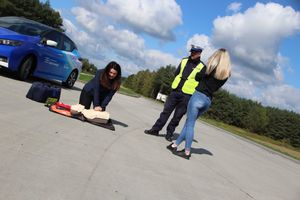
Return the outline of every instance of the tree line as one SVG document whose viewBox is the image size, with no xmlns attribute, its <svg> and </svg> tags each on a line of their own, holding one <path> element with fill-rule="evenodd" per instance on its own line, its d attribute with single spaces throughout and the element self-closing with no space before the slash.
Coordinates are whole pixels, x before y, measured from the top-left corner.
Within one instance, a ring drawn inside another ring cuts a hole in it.
<svg viewBox="0 0 300 200">
<path fill-rule="evenodd" d="M 93 74 L 95 75 L 97 70 L 97 68 L 92 62 L 91 64 L 87 58 L 85 58 L 81 61 L 82 63 L 82 72 L 86 73 Z"/>
<path fill-rule="evenodd" d="M 294 147 L 300 149 L 300 115 L 294 112 L 271 107 L 266 107 L 257 102 L 238 97 L 222 89 L 215 93 L 210 109 L 205 113 L 205 117 L 226 123 L 227 124 L 242 128 L 261 135 L 266 136 L 275 140 L 281 141 Z M 175 66 L 167 65 L 169 66 L 161 67 L 155 71 L 143 70 L 129 76 L 123 81 L 123 85 L 142 95 L 147 97 L 156 98 L 158 92 L 169 95 L 171 89 L 171 85 L 174 78 Z"/>
<path fill-rule="evenodd" d="M 17 16 L 22 17 L 36 21 L 50 26 L 57 29 L 57 30 L 64 31 L 62 27 L 63 25 L 63 21 L 58 11 L 55 11 L 52 7 L 51 9 L 50 1 L 48 0 L 44 3 L 39 1 L 40 0 L 0 0 L 0 16 Z"/>
</svg>

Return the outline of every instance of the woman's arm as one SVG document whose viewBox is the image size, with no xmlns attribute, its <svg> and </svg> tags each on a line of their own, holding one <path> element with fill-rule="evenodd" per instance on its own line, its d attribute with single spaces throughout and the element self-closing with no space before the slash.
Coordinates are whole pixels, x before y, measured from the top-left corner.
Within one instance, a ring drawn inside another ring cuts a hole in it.
<svg viewBox="0 0 300 200">
<path fill-rule="evenodd" d="M 103 100 L 100 106 L 103 108 L 105 108 L 109 103 L 116 92 L 116 90 L 111 90 Z"/>
</svg>

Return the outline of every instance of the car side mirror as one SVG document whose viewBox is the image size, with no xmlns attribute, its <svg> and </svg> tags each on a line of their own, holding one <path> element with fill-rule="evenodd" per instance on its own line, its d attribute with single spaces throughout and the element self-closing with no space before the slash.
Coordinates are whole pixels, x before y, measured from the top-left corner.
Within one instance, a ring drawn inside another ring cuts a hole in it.
<svg viewBox="0 0 300 200">
<path fill-rule="evenodd" d="M 56 47 L 57 46 L 57 42 L 56 42 L 52 40 L 46 40 L 46 45 Z"/>
</svg>

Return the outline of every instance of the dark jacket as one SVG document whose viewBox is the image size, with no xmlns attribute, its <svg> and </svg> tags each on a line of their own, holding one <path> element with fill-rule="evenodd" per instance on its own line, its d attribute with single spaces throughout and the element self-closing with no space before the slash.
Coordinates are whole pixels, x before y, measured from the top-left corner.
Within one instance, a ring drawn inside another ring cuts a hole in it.
<svg viewBox="0 0 300 200">
<path fill-rule="evenodd" d="M 228 78 L 227 78 L 223 80 L 219 80 L 215 78 L 214 79 L 215 70 L 210 73 L 209 75 L 205 74 L 206 70 L 206 66 L 204 67 L 203 67 L 201 71 L 196 74 L 195 80 L 200 82 L 196 88 L 196 90 L 204 94 L 210 98 L 211 99 L 212 99 L 213 93 L 217 91 L 218 89 L 224 85 Z"/>
<path fill-rule="evenodd" d="M 100 106 L 103 108 L 105 108 L 111 100 L 113 96 L 116 92 L 116 90 L 110 89 L 108 89 L 104 87 L 100 84 L 100 77 L 103 72 L 104 74 L 104 69 L 99 69 L 101 70 L 97 70 L 96 74 L 93 79 L 92 79 L 87 83 L 85 85 L 83 89 L 85 91 L 91 95 L 92 97 L 93 95 L 93 103 L 94 107 L 99 106 Z"/>
</svg>

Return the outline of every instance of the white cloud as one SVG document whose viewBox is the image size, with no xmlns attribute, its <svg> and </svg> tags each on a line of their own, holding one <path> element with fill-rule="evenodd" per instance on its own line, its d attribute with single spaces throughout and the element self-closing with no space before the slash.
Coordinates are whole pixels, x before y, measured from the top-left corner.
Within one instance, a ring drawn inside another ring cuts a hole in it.
<svg viewBox="0 0 300 200">
<path fill-rule="evenodd" d="M 152 49 L 145 49 L 144 44 L 144 40 L 133 32 L 125 29 L 116 29 L 112 24 L 101 28 L 97 27 L 93 32 L 87 26 L 87 32 L 81 30 L 79 31 L 73 23 L 69 19 L 64 19 L 64 25 L 66 29 L 66 33 L 72 38 L 79 47 L 80 52 L 98 67 L 104 67 L 106 62 L 113 60 L 117 60 L 123 69 L 123 75 L 128 75 L 144 69 L 150 69 L 155 70 L 162 66 L 165 66 L 171 64 L 176 66 L 180 61 L 172 55 L 167 53 Z M 83 20 L 78 21 L 82 26 L 87 23 Z M 77 13 L 81 16 L 83 13 Z"/>
<path fill-rule="evenodd" d="M 132 0 L 130 2 L 130 6 L 128 6 L 128 2 L 121 0 L 108 0 L 107 5 L 110 9 L 113 15 L 117 17 L 121 21 L 126 23 L 138 31 L 147 33 L 153 36 L 158 37 L 163 39 L 172 40 L 176 37 L 174 35 L 171 30 L 182 23 L 181 16 L 181 9 L 174 0 L 163 0 L 165 1 L 157 0 L 148 1 Z"/>
<path fill-rule="evenodd" d="M 71 26 L 69 22 L 65 23 L 67 31 L 71 33 L 73 37 L 79 43 L 84 55 L 92 60 L 94 60 L 98 63 L 100 59 L 107 60 L 114 58 L 118 60 L 127 66 L 128 74 L 148 68 L 154 70 L 162 66 L 170 64 L 177 65 L 178 59 L 171 55 L 157 50 L 145 48 L 145 41 L 139 33 L 143 32 L 161 39 L 171 40 L 173 37 L 172 29 L 181 23 L 181 10 L 174 0 L 167 0 L 162 2 L 157 0 L 153 1 L 142 1 L 132 0 L 129 7 L 124 1 L 112 0 L 105 2 L 101 2 L 93 0 L 79 1 L 81 7 L 75 7 L 71 10 L 75 17 L 79 26 L 85 29 L 85 31 L 78 31 L 75 25 Z M 83 40 L 87 41 L 89 39 L 90 42 L 83 45 Z"/>
<path fill-rule="evenodd" d="M 117 54 L 121 55 L 130 59 L 135 59 L 139 60 L 143 59 L 144 53 L 143 54 L 144 46 L 144 40 L 140 37 L 134 33 L 128 30 L 116 30 L 114 26 L 110 25 L 111 26 L 104 27 L 102 32 L 98 32 L 98 36 L 103 37 L 107 45 L 114 50 Z"/>
<path fill-rule="evenodd" d="M 250 80 L 244 79 L 246 80 L 240 79 L 235 79 L 229 78 L 228 82 L 224 85 L 223 89 L 225 89 L 232 93 L 237 94 L 238 94 L 238 96 L 248 99 L 251 99 L 257 101 L 260 99 L 254 86 L 252 81 Z"/>
<path fill-rule="evenodd" d="M 181 61 L 173 56 L 173 55 L 161 52 L 162 51 L 154 50 L 146 50 L 145 53 L 145 61 L 147 68 L 154 70 L 162 66 L 165 66 L 170 64 L 176 67 L 179 63 Z"/>
<path fill-rule="evenodd" d="M 182 23 L 182 15 L 181 10 L 177 3 L 173 0 L 163 0 L 165 1 L 157 0 L 147 1 L 133 0 L 129 1 L 131 2 L 120 0 L 109 0 L 105 3 L 92 0 L 87 1 L 80 0 L 79 2 L 83 9 L 90 11 L 92 13 L 97 14 L 99 18 L 107 20 L 114 23 L 120 24 L 127 26 L 135 32 L 140 33 L 146 33 L 152 36 L 165 40 L 174 40 L 175 38 L 174 33 L 172 32 L 174 28 Z M 81 17 L 86 21 L 93 16 L 86 14 Z M 130 2 L 130 6 L 128 5 Z"/>
<path fill-rule="evenodd" d="M 102 53 L 109 54 L 113 53 L 129 59 L 136 59 L 140 61 L 143 59 L 144 55 L 143 56 L 144 46 L 144 40 L 139 36 L 133 32 L 125 29 L 116 29 L 114 25 L 111 25 L 103 22 L 101 16 L 99 16 L 95 13 L 93 13 L 81 7 L 77 7 L 72 9 L 73 14 L 74 14 L 77 21 L 82 27 L 86 28 L 89 39 L 94 41 L 85 45 L 89 44 L 94 46 L 96 42 L 98 47 L 100 45 L 103 51 Z M 75 39 L 77 37 L 74 33 Z M 89 55 L 92 53 L 90 51 Z"/>
<path fill-rule="evenodd" d="M 195 35 L 188 41 L 187 46 L 191 43 L 196 42 L 206 47 L 203 53 L 206 59 L 217 48 L 223 47 L 229 50 L 232 62 L 232 75 L 227 84 L 225 84 L 224 88 L 239 96 L 259 101 L 267 105 L 272 105 L 293 110 L 300 112 L 298 104 L 300 96 L 299 90 L 290 86 L 284 85 L 284 72 L 288 70 L 291 74 L 292 69 L 288 64 L 289 62 L 287 58 L 279 52 L 279 47 L 282 40 L 292 35 L 300 32 L 300 13 L 295 11 L 290 7 L 284 7 L 275 3 L 270 3 L 264 4 L 258 3 L 253 7 L 248 9 L 243 13 L 237 13 L 230 16 L 220 17 L 214 20 L 213 34 L 211 38 L 204 35 Z M 299 96 L 296 98 L 290 98 L 295 95 Z M 284 93 L 286 89 L 290 95 Z M 205 52 L 207 48 L 209 52 Z"/>
<path fill-rule="evenodd" d="M 284 7 L 278 4 L 272 3 L 264 4 L 258 3 L 252 8 L 250 8 L 243 13 L 239 13 L 231 16 L 219 17 L 214 21 L 214 27 L 212 40 L 214 45 L 223 46 L 229 49 L 233 59 L 240 67 L 236 70 L 247 71 L 244 76 L 252 76 L 252 79 L 257 82 L 270 84 L 272 82 L 277 81 L 274 72 L 276 72 L 278 76 L 278 57 L 279 45 L 282 40 L 290 35 L 294 34 L 300 30 L 300 13 L 295 11 L 290 7 Z"/>
<path fill-rule="evenodd" d="M 285 85 L 273 86 L 270 85 L 263 93 L 261 97 L 261 102 L 266 105 L 283 108 L 289 110 L 294 111 L 300 113 L 300 103 L 299 105 L 300 99 L 300 89 L 295 88 L 289 85 Z"/>
<path fill-rule="evenodd" d="M 97 14 L 94 13 L 87 10 L 87 9 L 80 7 L 75 7 L 71 9 L 72 13 L 76 16 L 76 20 L 84 27 L 88 29 L 89 31 L 94 32 L 96 31 L 97 27 L 99 27 L 100 24 L 98 22 L 100 21 L 96 19 L 98 18 Z"/>
<path fill-rule="evenodd" d="M 230 4 L 227 8 L 227 10 L 231 11 L 236 12 L 240 11 L 242 4 L 237 2 L 234 2 Z"/>
</svg>

